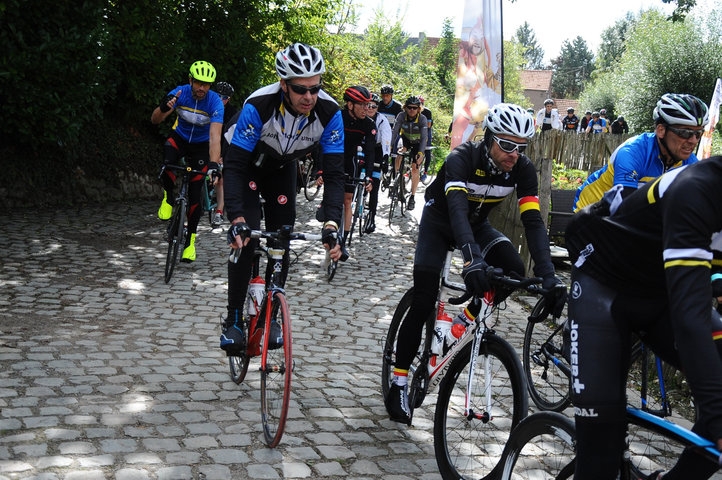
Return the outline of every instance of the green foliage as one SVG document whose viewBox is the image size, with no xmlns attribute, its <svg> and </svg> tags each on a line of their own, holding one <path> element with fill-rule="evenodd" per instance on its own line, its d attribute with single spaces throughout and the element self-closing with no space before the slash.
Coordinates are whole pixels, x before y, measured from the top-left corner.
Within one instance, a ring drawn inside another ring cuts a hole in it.
<svg viewBox="0 0 722 480">
<path fill-rule="evenodd" d="M 601 38 L 601 43 L 595 60 L 596 70 L 594 73 L 599 73 L 612 70 L 619 63 L 626 48 L 626 42 L 629 34 L 635 23 L 634 15 L 629 11 L 625 17 L 615 22 L 615 24 L 602 31 Z"/>
<path fill-rule="evenodd" d="M 437 46 L 435 54 L 435 65 L 437 80 L 447 95 L 452 96 L 454 95 L 456 83 L 456 67 L 459 55 L 458 54 L 459 42 L 454 37 L 453 26 L 450 18 L 445 18 L 442 29 L 442 36 Z"/>
<path fill-rule="evenodd" d="M 565 40 L 561 48 L 560 56 L 551 61 L 554 71 L 554 75 L 552 79 L 552 89 L 555 96 L 561 98 L 577 98 L 583 87 L 585 82 L 589 79 L 594 68 L 593 61 L 593 54 L 588 48 L 586 42 L 581 36 L 577 36 L 573 41 Z"/>
<path fill-rule="evenodd" d="M 668 18 L 673 21 L 683 21 L 686 17 L 689 12 L 696 4 L 696 0 L 661 0 L 665 3 L 677 3 L 677 6 L 673 12 L 673 14 Z"/>
<path fill-rule="evenodd" d="M 611 71 L 603 74 L 597 77 L 591 82 L 587 84 L 579 99 L 582 112 L 586 110 L 599 111 L 602 109 L 607 109 L 607 119 L 614 119 L 619 114 L 625 115 L 625 120 L 628 120 L 624 111 L 617 110 L 617 106 L 619 102 L 619 92 L 615 78 L 617 72 Z M 633 131 L 633 127 L 629 128 Z"/>
<path fill-rule="evenodd" d="M 513 103 L 523 106 L 525 108 L 533 106 L 528 98 L 524 94 L 524 90 L 521 81 L 520 73 L 526 60 L 523 55 L 524 47 L 513 39 L 512 41 L 504 41 L 504 102 Z"/>
<path fill-rule="evenodd" d="M 561 163 L 554 161 L 552 173 L 552 189 L 571 190 L 575 190 L 582 185 L 587 178 L 589 173 L 585 171 L 576 169 L 571 169 L 567 168 Z"/>
<path fill-rule="evenodd" d="M 524 68 L 529 69 L 543 69 L 543 63 L 544 51 L 542 47 L 538 45 L 535 33 L 526 20 L 521 26 L 519 26 L 512 39 L 512 40 L 522 45 L 523 49 L 523 56 L 526 61 Z"/>
<path fill-rule="evenodd" d="M 718 36 L 722 28 L 719 10 L 706 22 L 690 17 L 682 21 L 672 22 L 656 11 L 650 11 L 643 14 L 633 31 L 619 66 L 619 75 L 615 76 L 614 86 L 619 93 L 619 111 L 623 113 L 631 128 L 639 132 L 653 129 L 652 111 L 659 97 L 666 92 L 689 93 L 695 95 L 707 102 L 711 99 L 713 89 L 722 65 L 722 38 Z"/>
</svg>

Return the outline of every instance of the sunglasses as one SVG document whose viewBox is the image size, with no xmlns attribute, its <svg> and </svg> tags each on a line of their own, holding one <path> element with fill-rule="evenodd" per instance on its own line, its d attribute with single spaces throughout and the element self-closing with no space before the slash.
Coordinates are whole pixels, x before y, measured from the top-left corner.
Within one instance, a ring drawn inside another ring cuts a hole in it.
<svg viewBox="0 0 722 480">
<path fill-rule="evenodd" d="M 378 107 L 378 105 L 374 103 L 369 103 L 367 106 L 367 108 L 372 109 L 377 109 Z"/>
<path fill-rule="evenodd" d="M 221 100 L 223 100 L 224 101 L 229 99 L 230 97 L 226 95 L 220 95 Z"/>
<path fill-rule="evenodd" d="M 494 136 L 494 140 L 497 144 L 501 150 L 507 153 L 511 153 L 518 149 L 519 154 L 523 153 L 527 149 L 527 144 L 522 144 L 510 141 Z"/>
<path fill-rule="evenodd" d="M 682 129 L 673 127 L 668 125 L 666 128 L 676 135 L 685 140 L 689 139 L 693 136 L 698 140 L 700 139 L 703 133 L 703 130 Z"/>
<path fill-rule="evenodd" d="M 319 84 L 309 87 L 304 86 L 287 82 L 286 83 L 291 89 L 295 93 L 300 95 L 304 95 L 308 92 L 312 95 L 317 95 L 322 88 L 322 84 Z"/>
<path fill-rule="evenodd" d="M 417 106 L 407 106 L 405 107 L 409 110 L 417 110 L 420 108 Z"/>
</svg>

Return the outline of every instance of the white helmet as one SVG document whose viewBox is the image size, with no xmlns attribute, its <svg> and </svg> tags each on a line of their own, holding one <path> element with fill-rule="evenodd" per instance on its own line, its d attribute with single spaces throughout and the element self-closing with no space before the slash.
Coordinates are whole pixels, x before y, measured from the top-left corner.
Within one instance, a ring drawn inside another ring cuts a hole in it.
<svg viewBox="0 0 722 480">
<path fill-rule="evenodd" d="M 322 56 L 320 52 L 317 48 L 301 43 L 294 43 L 276 54 L 275 62 L 275 66 L 278 76 L 285 80 L 292 78 L 304 78 L 311 77 L 325 73 L 325 64 Z"/>
<path fill-rule="evenodd" d="M 686 94 L 665 93 L 658 101 L 653 113 L 653 117 L 656 123 L 664 123 L 670 125 L 699 126 L 703 126 L 707 124 L 709 114 L 707 105 L 701 100 L 694 95 Z"/>
<path fill-rule="evenodd" d="M 497 104 L 490 108 L 483 123 L 483 128 L 488 129 L 495 134 L 505 134 L 521 138 L 531 138 L 535 133 L 534 122 L 530 114 L 521 107 L 517 105 L 508 103 Z"/>
</svg>

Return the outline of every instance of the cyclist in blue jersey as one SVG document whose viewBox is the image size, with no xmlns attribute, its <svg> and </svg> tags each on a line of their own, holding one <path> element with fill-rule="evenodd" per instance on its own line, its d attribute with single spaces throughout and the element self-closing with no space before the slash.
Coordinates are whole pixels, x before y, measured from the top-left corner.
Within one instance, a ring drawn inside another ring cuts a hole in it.
<svg viewBox="0 0 722 480">
<path fill-rule="evenodd" d="M 224 160 L 225 197 L 227 217 L 233 224 L 228 233 L 229 244 L 234 248 L 243 247 L 237 263 L 228 262 L 228 312 L 220 339 L 220 347 L 230 355 L 237 355 L 245 349 L 246 340 L 243 334 L 243 307 L 251 272 L 253 254 L 258 241 L 248 239 L 248 230 L 260 228 L 261 214 L 260 196 L 264 199 L 264 217 L 266 230 L 276 230 L 285 225 L 294 225 L 296 216 L 297 161 L 320 145 L 323 156 L 324 180 L 322 240 L 333 260 L 339 260 L 341 253 L 335 237 L 342 215 L 344 191 L 344 128 L 339 104 L 322 89 L 321 76 L 326 71 L 323 57 L 317 48 L 296 42 L 276 54 L 275 68 L 280 80 L 256 91 L 247 98 L 235 125 L 228 129 L 226 138 L 232 138 Z M 284 280 L 287 273 L 289 252 L 286 253 L 282 275 Z M 276 339 L 274 330 L 281 327 L 274 323 L 268 335 Z"/>
<path fill-rule="evenodd" d="M 662 359 L 682 371 L 694 397 L 697 418 L 692 431 L 722 446 L 722 325 L 719 314 L 711 308 L 712 298 L 720 295 L 718 280 L 722 271 L 722 157 L 717 156 L 673 170 L 635 190 L 622 201 L 623 185 L 616 185 L 598 202 L 584 208 L 573 217 L 566 231 L 566 243 L 572 264 L 569 314 L 572 398 L 575 412 L 577 457 L 574 479 L 615 480 L 618 476 L 626 435 L 626 389 L 633 332 Z M 658 470 L 644 478 L 653 480 L 708 479 L 720 466 L 703 461 L 692 449 L 686 449 L 673 469 L 662 476 Z"/>
<path fill-rule="evenodd" d="M 697 157 L 693 154 L 708 119 L 708 109 L 705 103 L 694 95 L 669 93 L 663 95 L 657 103 L 653 113 L 656 126 L 654 132 L 642 134 L 629 139 L 614 151 L 607 165 L 590 175 L 577 191 L 574 209 L 576 211 L 599 200 L 605 192 L 615 185 L 623 185 L 622 198 L 626 196 L 646 183 L 660 176 L 669 169 L 697 162 Z"/>
<path fill-rule="evenodd" d="M 601 118 L 599 112 L 596 111 L 592 113 L 592 118 L 589 122 L 586 128 L 585 133 L 592 133 L 596 134 L 605 133 L 607 127 L 606 120 Z"/>
<path fill-rule="evenodd" d="M 224 106 L 218 94 L 210 90 L 211 85 L 216 79 L 216 69 L 207 61 L 197 61 L 190 66 L 189 84 L 176 87 L 166 95 L 152 113 L 151 122 L 156 125 L 164 121 L 174 110 L 177 115 L 172 134 L 166 141 L 164 148 L 164 163 L 169 164 L 177 164 L 180 158 L 185 157 L 187 164 L 196 170 L 206 171 L 218 169 L 220 160 L 220 142 L 224 110 Z M 204 177 L 199 175 L 191 179 L 189 194 L 188 236 L 181 260 L 187 262 L 195 261 L 196 257 L 195 245 L 197 226 L 201 216 L 200 195 Z M 164 197 L 158 212 L 158 217 L 162 220 L 169 220 L 172 214 L 173 189 L 175 180 L 175 174 L 166 170 L 161 178 L 164 190 Z"/>
</svg>

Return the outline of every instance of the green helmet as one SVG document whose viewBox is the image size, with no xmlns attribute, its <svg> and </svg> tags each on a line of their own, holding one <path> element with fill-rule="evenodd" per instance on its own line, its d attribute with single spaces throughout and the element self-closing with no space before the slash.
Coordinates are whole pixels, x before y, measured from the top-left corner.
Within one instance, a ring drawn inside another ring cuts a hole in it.
<svg viewBox="0 0 722 480">
<path fill-rule="evenodd" d="M 195 80 L 200 82 L 209 83 L 214 83 L 216 76 L 216 71 L 214 67 L 208 62 L 200 60 L 193 63 L 190 68 L 190 77 Z"/>
</svg>

